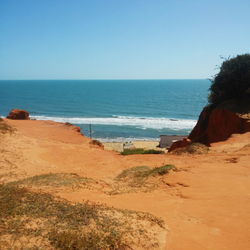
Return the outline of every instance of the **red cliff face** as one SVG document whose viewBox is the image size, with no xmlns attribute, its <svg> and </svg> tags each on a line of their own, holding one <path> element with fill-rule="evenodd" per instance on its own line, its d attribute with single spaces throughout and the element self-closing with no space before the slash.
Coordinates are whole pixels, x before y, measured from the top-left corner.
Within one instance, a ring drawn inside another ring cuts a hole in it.
<svg viewBox="0 0 250 250">
<path fill-rule="evenodd" d="M 204 108 L 196 125 L 188 137 L 192 142 L 199 142 L 208 145 L 211 143 L 225 140 L 233 134 L 238 133 L 244 133 L 250 131 L 250 120 L 243 118 L 238 114 L 234 112 L 224 109 L 216 108 L 214 109 Z"/>
<path fill-rule="evenodd" d="M 7 117 L 8 119 L 21 120 L 27 120 L 31 119 L 29 117 L 29 113 L 27 111 L 18 109 L 12 109 L 8 115 Z"/>
<path fill-rule="evenodd" d="M 247 97 L 240 100 L 231 100 L 223 103 L 215 107 L 213 106 L 208 106 L 204 108 L 199 117 L 197 124 L 191 132 L 187 139 L 173 143 L 169 150 L 169 152 L 177 148 L 186 146 L 191 143 L 198 142 L 209 146 L 211 143 L 225 140 L 233 134 L 238 133 L 244 133 L 250 131 L 250 96 L 248 95 Z"/>
</svg>

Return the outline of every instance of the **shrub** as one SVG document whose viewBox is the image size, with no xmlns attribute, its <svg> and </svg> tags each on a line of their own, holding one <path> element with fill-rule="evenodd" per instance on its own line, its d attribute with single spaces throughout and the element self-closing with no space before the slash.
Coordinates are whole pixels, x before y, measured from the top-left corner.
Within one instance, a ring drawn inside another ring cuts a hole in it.
<svg viewBox="0 0 250 250">
<path fill-rule="evenodd" d="M 184 147 L 181 147 L 176 149 L 171 152 L 173 154 L 178 154 L 176 155 L 183 154 L 207 154 L 209 150 L 209 147 L 201 143 L 197 143 L 199 142 L 195 143 L 192 143 Z"/>
<path fill-rule="evenodd" d="M 239 98 L 246 95 L 250 95 L 250 54 L 242 54 L 244 55 L 239 55 L 235 57 L 224 61 L 221 66 L 218 74 L 214 78 L 211 82 L 212 82 L 210 89 L 209 102 L 212 104 L 217 104 L 230 99 L 235 98 Z"/>
</svg>

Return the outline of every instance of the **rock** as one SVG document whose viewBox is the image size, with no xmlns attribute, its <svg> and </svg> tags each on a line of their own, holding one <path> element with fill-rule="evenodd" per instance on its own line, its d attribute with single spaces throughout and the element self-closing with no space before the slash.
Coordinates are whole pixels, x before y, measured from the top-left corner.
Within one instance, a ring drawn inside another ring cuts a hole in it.
<svg viewBox="0 0 250 250">
<path fill-rule="evenodd" d="M 244 133 L 250 131 L 250 97 L 248 94 L 246 97 L 239 99 L 235 99 L 229 100 L 218 105 L 217 106 L 213 105 L 208 106 L 203 109 L 199 117 L 198 121 L 196 125 L 189 135 L 187 140 L 178 141 L 173 143 L 168 152 L 175 150 L 177 148 L 184 147 L 191 143 L 198 142 L 210 146 L 211 143 L 222 141 L 227 139 L 233 134 L 239 134 Z"/>
<path fill-rule="evenodd" d="M 92 140 L 91 139 L 90 144 L 100 147 L 102 149 L 104 149 L 104 145 L 98 140 Z"/>
<path fill-rule="evenodd" d="M 69 127 L 73 130 L 79 133 L 81 133 L 81 128 L 78 126 L 76 126 L 68 122 L 67 122 L 65 123 L 64 124 L 64 125 Z"/>
<path fill-rule="evenodd" d="M 12 109 L 8 115 L 7 117 L 8 119 L 21 120 L 27 120 L 31 119 L 29 117 L 29 113 L 27 111 L 18 109 Z"/>
<path fill-rule="evenodd" d="M 174 151 L 174 150 L 178 148 L 185 147 L 190 144 L 191 144 L 191 140 L 187 138 L 183 138 L 182 140 L 177 140 L 179 141 L 174 142 L 168 150 L 168 152 Z"/>
</svg>

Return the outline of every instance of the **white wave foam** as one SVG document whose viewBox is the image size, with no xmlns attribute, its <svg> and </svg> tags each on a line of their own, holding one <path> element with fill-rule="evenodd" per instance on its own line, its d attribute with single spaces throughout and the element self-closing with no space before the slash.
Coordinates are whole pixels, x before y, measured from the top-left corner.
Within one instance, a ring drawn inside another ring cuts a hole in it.
<svg viewBox="0 0 250 250">
<path fill-rule="evenodd" d="M 158 138 L 144 137 L 138 137 L 140 138 L 132 137 L 124 137 L 108 138 L 100 138 L 96 137 L 98 138 L 93 138 L 102 142 L 119 142 L 136 141 L 159 141 L 159 136 Z"/>
<path fill-rule="evenodd" d="M 191 129 L 196 125 L 196 120 L 182 119 L 163 118 L 143 117 L 118 116 L 114 116 L 110 118 L 96 118 L 74 117 L 61 117 L 39 116 L 30 116 L 33 118 L 40 120 L 52 120 L 58 122 L 67 122 L 75 124 L 90 124 L 105 125 L 128 126 L 134 126 L 138 128 L 145 129 L 151 128 L 152 129 L 162 129 L 166 128 L 174 130 L 187 129 Z"/>
</svg>

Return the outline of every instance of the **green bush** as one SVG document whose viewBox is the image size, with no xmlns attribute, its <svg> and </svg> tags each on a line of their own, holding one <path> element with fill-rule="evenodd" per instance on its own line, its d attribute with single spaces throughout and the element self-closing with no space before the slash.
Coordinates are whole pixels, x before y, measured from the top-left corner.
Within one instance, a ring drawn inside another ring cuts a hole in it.
<svg viewBox="0 0 250 250">
<path fill-rule="evenodd" d="M 141 154 L 163 154 L 164 152 L 165 151 L 151 149 L 147 150 L 146 150 L 142 148 L 137 148 L 133 149 L 124 149 L 124 151 L 120 153 L 123 155 Z"/>
<path fill-rule="evenodd" d="M 218 74 L 214 78 L 211 82 L 212 82 L 210 89 L 209 102 L 212 104 L 218 104 L 227 100 L 235 98 L 240 98 L 250 94 L 250 54 L 242 54 L 244 55 L 239 55 L 235 57 L 224 61 L 221 66 Z"/>
</svg>

